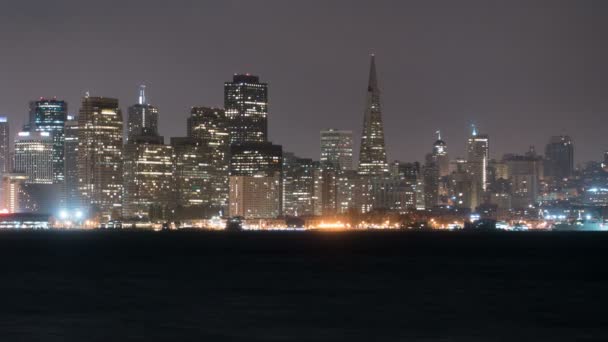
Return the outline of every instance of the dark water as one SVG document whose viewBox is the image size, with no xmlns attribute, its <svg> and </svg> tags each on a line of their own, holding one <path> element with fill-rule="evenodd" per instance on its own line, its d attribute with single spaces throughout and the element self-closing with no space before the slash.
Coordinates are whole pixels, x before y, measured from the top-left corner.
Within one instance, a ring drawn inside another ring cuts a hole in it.
<svg viewBox="0 0 608 342">
<path fill-rule="evenodd" d="M 0 341 L 575 341 L 608 341 L 608 274 L 606 270 L 608 233 L 515 233 L 493 234 L 415 232 L 365 233 L 244 233 L 177 232 L 0 232 Z"/>
</svg>

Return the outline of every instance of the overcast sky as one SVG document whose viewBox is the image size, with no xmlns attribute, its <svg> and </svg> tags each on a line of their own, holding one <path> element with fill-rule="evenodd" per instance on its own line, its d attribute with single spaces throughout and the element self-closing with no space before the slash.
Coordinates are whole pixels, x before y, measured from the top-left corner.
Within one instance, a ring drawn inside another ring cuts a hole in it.
<svg viewBox="0 0 608 342">
<path fill-rule="evenodd" d="M 319 158 L 319 130 L 329 127 L 354 130 L 357 150 L 362 123 L 370 52 L 376 52 L 389 160 L 421 161 L 435 140 L 434 131 L 441 129 L 451 157 L 464 156 L 465 139 L 471 123 L 477 123 L 481 132 L 491 135 L 491 155 L 497 159 L 507 152 L 524 153 L 531 144 L 541 151 L 551 135 L 568 134 L 574 138 L 576 161 L 600 160 L 602 152 L 608 149 L 608 2 L 602 1 L 184 1 L 19 1 L 3 3 L 0 20 L 0 113 L 9 117 L 12 132 L 17 131 L 26 119 L 28 101 L 43 96 L 68 100 L 71 113 L 77 113 L 81 96 L 88 90 L 94 96 L 118 97 L 123 109 L 136 102 L 139 83 L 147 84 L 149 101 L 160 108 L 160 131 L 166 138 L 184 135 L 190 105 L 223 106 L 223 84 L 235 73 L 253 73 L 269 84 L 270 107 L 269 128 L 271 140 L 304 157 Z"/>
</svg>

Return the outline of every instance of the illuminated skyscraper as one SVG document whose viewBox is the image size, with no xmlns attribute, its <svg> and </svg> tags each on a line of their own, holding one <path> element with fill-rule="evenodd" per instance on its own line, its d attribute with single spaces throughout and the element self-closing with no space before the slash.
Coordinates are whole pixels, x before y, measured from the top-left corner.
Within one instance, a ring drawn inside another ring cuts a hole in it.
<svg viewBox="0 0 608 342">
<path fill-rule="evenodd" d="M 314 215 L 313 199 L 314 193 L 314 164 L 312 159 L 306 158 L 300 158 L 289 152 L 283 152 L 283 212 L 285 215 L 298 216 Z"/>
<path fill-rule="evenodd" d="M 449 175 L 449 159 L 447 151 L 447 144 L 442 140 L 440 131 L 437 131 L 437 139 L 433 145 L 433 158 L 437 165 L 440 177 L 443 177 Z"/>
<path fill-rule="evenodd" d="M 564 135 L 560 136 L 552 136 L 545 149 L 545 169 L 544 167 L 545 176 L 551 177 L 555 179 L 562 179 L 571 177 L 574 169 L 574 147 L 572 139 L 569 136 Z"/>
<path fill-rule="evenodd" d="M 377 80 L 375 60 L 375 56 L 372 54 L 366 100 L 363 128 L 359 160 L 359 173 L 363 175 L 372 175 L 376 176 L 388 173 L 388 167 L 385 146 L 380 97 L 380 91 Z"/>
<path fill-rule="evenodd" d="M 47 99 L 41 98 L 40 100 L 30 102 L 30 115 L 29 130 L 33 132 L 48 132 L 52 135 L 53 147 L 52 161 L 53 167 L 53 183 L 63 183 L 65 177 L 64 173 L 65 169 L 64 162 L 65 164 L 64 155 L 65 151 L 64 146 L 64 128 L 67 117 L 67 102 L 55 99 Z"/>
<path fill-rule="evenodd" d="M 15 145 L 14 168 L 15 172 L 25 174 L 28 178 L 27 183 L 34 184 L 54 184 L 54 178 L 53 159 L 54 151 L 54 142 L 51 132 L 41 131 L 43 132 L 19 132 L 15 141 Z"/>
<path fill-rule="evenodd" d="M 88 95 L 83 98 L 78 120 L 78 171 L 79 187 L 82 203 L 101 214 L 103 220 L 120 216 L 122 203 L 123 178 L 122 165 L 123 158 L 122 154 L 123 142 L 123 120 L 117 99 L 101 97 L 92 97 Z"/>
<path fill-rule="evenodd" d="M 224 97 L 225 113 L 227 118 L 231 144 L 255 142 L 267 142 L 267 136 L 268 96 L 268 87 L 266 83 L 259 83 L 259 76 L 238 74 L 233 76 L 233 82 L 225 82 L 224 91 Z"/>
<path fill-rule="evenodd" d="M 334 129 L 321 130 L 321 156 L 320 160 L 322 165 L 333 169 L 339 171 L 353 170 L 353 144 L 352 131 L 346 131 Z"/>
<path fill-rule="evenodd" d="M 191 115 L 188 119 L 188 136 L 201 141 L 206 148 L 198 150 L 204 153 L 203 162 L 208 165 L 208 175 L 211 177 L 208 191 L 210 196 L 208 205 L 221 208 L 226 208 L 228 199 L 228 173 L 230 146 L 229 136 L 226 117 L 223 109 L 219 108 L 199 107 L 192 107 L 191 111 Z"/>
<path fill-rule="evenodd" d="M 131 218 L 140 217 L 150 218 L 155 210 L 159 212 L 173 204 L 174 179 L 173 166 L 173 147 L 164 144 L 164 138 L 152 133 L 132 136 L 124 148 L 124 163 L 123 167 L 124 175 L 123 217 Z"/>
<path fill-rule="evenodd" d="M 488 182 L 488 175 L 487 170 L 489 159 L 489 139 L 488 135 L 478 134 L 476 127 L 473 124 L 471 135 L 468 139 L 467 144 L 467 173 L 469 174 L 471 182 L 470 197 L 470 206 L 472 210 L 482 203 L 483 193 L 486 191 Z"/>
<path fill-rule="evenodd" d="M 158 109 L 147 102 L 145 91 L 146 85 L 140 85 L 138 103 L 128 108 L 127 137 L 128 140 L 135 136 L 142 135 L 144 130 L 149 133 L 158 134 L 158 118 L 159 116 Z"/>
<path fill-rule="evenodd" d="M 80 200 L 78 184 L 78 124 L 78 120 L 72 116 L 68 115 L 68 118 L 65 124 L 65 134 L 64 149 L 65 169 L 64 173 L 65 177 L 64 185 L 66 202 L 66 208 L 72 209 L 77 208 L 81 205 Z"/>
<path fill-rule="evenodd" d="M 10 159 L 10 135 L 9 124 L 7 118 L 3 116 L 4 117 L 0 117 L 0 174 L 8 172 L 11 170 Z"/>
</svg>

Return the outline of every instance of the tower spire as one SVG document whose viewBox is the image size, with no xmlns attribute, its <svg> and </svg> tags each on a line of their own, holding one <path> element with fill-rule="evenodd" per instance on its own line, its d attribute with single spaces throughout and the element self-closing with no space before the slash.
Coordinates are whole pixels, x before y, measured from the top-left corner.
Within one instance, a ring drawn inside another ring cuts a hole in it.
<svg viewBox="0 0 608 342">
<path fill-rule="evenodd" d="M 376 71 L 375 54 L 371 54 L 371 59 L 369 75 L 368 84 L 368 91 L 371 92 L 379 92 L 377 77 Z"/>
<path fill-rule="evenodd" d="M 146 104 L 145 91 L 146 86 L 142 84 L 139 88 L 139 98 L 138 102 L 141 106 L 142 105 Z"/>
<path fill-rule="evenodd" d="M 440 130 L 438 130 L 435 132 L 437 135 L 437 140 L 441 140 L 441 134 Z"/>
<path fill-rule="evenodd" d="M 476 125 L 474 124 L 471 125 L 472 131 L 472 136 L 477 136 L 478 132 L 477 131 Z"/>
</svg>

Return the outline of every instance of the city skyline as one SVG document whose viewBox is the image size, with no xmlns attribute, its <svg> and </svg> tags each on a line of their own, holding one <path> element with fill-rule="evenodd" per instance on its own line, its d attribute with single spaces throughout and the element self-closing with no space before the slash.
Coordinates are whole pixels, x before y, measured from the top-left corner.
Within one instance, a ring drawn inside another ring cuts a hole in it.
<svg viewBox="0 0 608 342">
<path fill-rule="evenodd" d="M 0 114 L 8 116 L 11 123 L 11 141 L 25 122 L 28 102 L 41 96 L 67 100 L 72 115 L 77 112 L 80 99 L 88 89 L 92 95 L 118 98 L 123 112 L 136 101 L 137 86 L 147 84 L 149 102 L 160 109 L 160 134 L 166 137 L 185 136 L 184 120 L 189 116 L 191 106 L 222 106 L 222 83 L 229 81 L 232 74 L 251 72 L 269 84 L 269 140 L 302 157 L 318 158 L 320 131 L 331 127 L 353 131 L 355 152 L 359 149 L 369 53 L 376 53 L 383 94 L 383 114 L 388 160 L 422 161 L 435 140 L 433 133 L 440 129 L 452 157 L 464 157 L 469 124 L 474 123 L 492 138 L 491 158 L 500 159 L 506 152 L 524 153 L 531 144 L 541 151 L 551 136 L 563 134 L 571 136 L 576 146 L 575 161 L 600 160 L 608 145 L 601 129 L 602 115 L 608 111 L 603 81 L 608 75 L 608 70 L 602 61 L 608 52 L 601 43 L 604 6 L 589 7 L 570 4 L 549 7 L 538 4 L 521 12 L 522 6 L 502 4 L 497 10 L 476 2 L 431 9 L 421 4 L 396 5 L 393 16 L 386 3 L 372 5 L 354 2 L 344 14 L 334 17 L 317 15 L 321 28 L 307 27 L 288 6 L 277 4 L 276 9 L 292 22 L 292 31 L 301 47 L 287 41 L 287 49 L 280 45 L 286 34 L 274 32 L 283 19 L 275 19 L 244 3 L 215 4 L 204 6 L 193 3 L 163 11 L 163 18 L 172 23 L 190 16 L 209 12 L 201 28 L 190 24 L 177 24 L 171 34 L 184 39 L 170 41 L 160 26 L 140 41 L 129 37 L 140 36 L 144 28 L 119 23 L 121 40 L 113 41 L 117 29 L 104 27 L 100 18 L 91 17 L 69 2 L 59 2 L 56 6 L 66 12 L 66 23 L 49 23 L 51 31 L 34 34 L 37 20 L 33 20 L 34 30 L 27 30 L 17 21 L 25 14 L 38 17 L 28 4 L 12 5 L 2 25 L 10 25 L 8 42 L 15 42 L 5 57 L 4 80 L 0 85 Z M 224 50 L 225 42 L 236 36 L 232 28 L 223 33 L 206 29 L 217 23 L 229 11 L 238 18 L 250 13 L 258 14 L 261 32 L 274 31 L 260 42 L 265 49 L 235 55 L 233 47 Z M 116 3 L 110 17 L 121 23 L 136 10 L 155 18 L 161 16 L 160 5 L 151 2 L 144 7 Z M 83 52 L 35 57 L 28 51 L 39 43 L 53 51 L 73 45 L 84 46 Z M 389 18 L 388 23 L 381 25 L 359 24 L 366 13 Z M 68 31 L 69 24 L 85 19 L 90 21 L 90 30 L 85 34 Z M 190 42 L 199 34 L 207 50 L 218 52 L 202 54 L 197 47 L 189 54 Z M 322 31 L 335 19 L 352 31 Z M 466 23 L 466 19 L 480 16 L 496 23 L 487 27 L 485 20 Z M 115 54 L 101 53 L 105 43 L 116 45 Z M 520 22 L 519 29 L 500 26 L 512 20 Z M 336 13 L 339 4 L 322 5 L 331 13 Z M 313 15 L 309 9 L 298 8 L 304 19 Z M 26 56 L 27 64 L 19 63 L 14 56 Z"/>
</svg>

